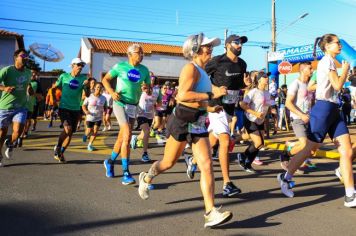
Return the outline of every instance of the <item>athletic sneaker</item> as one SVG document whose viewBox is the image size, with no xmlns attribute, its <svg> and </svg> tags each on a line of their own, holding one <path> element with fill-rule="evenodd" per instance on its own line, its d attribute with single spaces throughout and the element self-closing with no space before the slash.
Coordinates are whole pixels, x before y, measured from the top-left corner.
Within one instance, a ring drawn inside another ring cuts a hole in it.
<svg viewBox="0 0 356 236">
<path fill-rule="evenodd" d="M 104 128 L 102 130 L 103 132 L 107 131 L 107 127 L 105 125 Z"/>
<path fill-rule="evenodd" d="M 104 164 L 104 166 L 106 170 L 106 177 L 110 178 L 114 178 L 114 164 L 109 163 L 109 159 L 106 159 L 103 164 Z"/>
<path fill-rule="evenodd" d="M 246 158 L 244 154 L 242 153 L 237 153 L 237 157 L 236 162 L 239 164 L 241 168 L 245 169 L 246 163 L 245 165 Z"/>
<path fill-rule="evenodd" d="M 83 135 L 82 140 L 84 143 L 87 141 L 87 136 L 85 135 Z"/>
<path fill-rule="evenodd" d="M 197 164 L 193 164 L 193 157 L 189 155 L 185 155 L 185 161 L 187 168 L 186 172 L 189 179 L 194 179 L 194 176 L 197 169 Z"/>
<path fill-rule="evenodd" d="M 143 200 L 147 200 L 149 197 L 149 184 L 144 181 L 144 178 L 146 174 L 145 172 L 141 172 L 139 176 L 139 185 L 138 192 L 140 196 Z"/>
<path fill-rule="evenodd" d="M 145 152 L 142 156 L 141 161 L 145 163 L 152 161 L 151 160 L 148 154 L 146 153 Z"/>
<path fill-rule="evenodd" d="M 151 137 L 155 137 L 155 131 L 153 130 L 151 130 L 149 136 Z"/>
<path fill-rule="evenodd" d="M 257 173 L 257 171 L 252 167 L 251 163 L 246 163 L 244 169 L 246 172 L 251 173 Z"/>
<path fill-rule="evenodd" d="M 209 213 L 208 215 L 204 214 L 205 222 L 204 227 L 211 227 L 216 226 L 220 224 L 222 224 L 228 221 L 232 218 L 233 215 L 231 211 L 220 212 L 221 207 L 217 208 L 213 207 L 213 208 Z"/>
<path fill-rule="evenodd" d="M 22 147 L 23 143 L 23 139 L 22 138 L 18 138 L 17 143 L 18 147 Z"/>
<path fill-rule="evenodd" d="M 335 174 L 339 179 L 341 183 L 345 183 L 344 182 L 341 172 L 340 167 L 339 167 L 335 169 Z"/>
<path fill-rule="evenodd" d="M 130 143 L 130 147 L 133 149 L 136 149 L 137 137 L 137 135 L 132 135 Z"/>
<path fill-rule="evenodd" d="M 260 159 L 259 157 L 256 157 L 254 161 L 253 160 L 253 164 L 260 166 L 264 164 L 263 163 Z"/>
<path fill-rule="evenodd" d="M 143 140 L 137 140 L 136 147 L 139 148 L 143 148 Z"/>
<path fill-rule="evenodd" d="M 231 182 L 228 182 L 225 186 L 224 184 L 223 191 L 223 196 L 226 197 L 230 197 L 237 194 L 241 193 L 242 191 Z"/>
<path fill-rule="evenodd" d="M 355 191 L 351 197 L 349 197 L 345 196 L 344 205 L 346 207 L 356 207 L 356 195 Z"/>
<path fill-rule="evenodd" d="M 306 162 L 305 160 L 305 166 L 310 169 L 316 169 L 316 167 L 317 169 L 316 164 L 312 163 L 311 160 L 307 160 Z"/>
<path fill-rule="evenodd" d="M 3 167 L 4 166 L 3 161 L 3 157 L 1 153 L 0 154 L 0 167 Z"/>
<path fill-rule="evenodd" d="M 88 144 L 87 149 L 88 151 L 92 151 L 96 150 L 95 147 L 94 147 L 90 144 Z"/>
<path fill-rule="evenodd" d="M 277 175 L 277 179 L 280 185 L 282 193 L 286 196 L 291 198 L 294 197 L 294 192 L 293 194 L 292 188 L 295 186 L 294 181 L 289 181 L 285 179 L 284 178 L 284 173 L 281 173 Z"/>
<path fill-rule="evenodd" d="M 14 145 L 10 144 L 10 140 L 8 139 L 6 139 L 5 142 L 6 149 L 5 151 L 5 155 L 7 159 L 11 159 L 13 155 L 13 146 Z"/>
<path fill-rule="evenodd" d="M 123 174 L 122 180 L 122 184 L 125 185 L 130 185 L 135 183 L 136 182 L 134 178 L 132 176 L 129 171 L 125 171 Z"/>
<path fill-rule="evenodd" d="M 112 127 L 111 126 L 110 124 L 107 129 L 109 130 L 107 131 L 110 131 Z"/>
<path fill-rule="evenodd" d="M 52 123 L 49 123 L 48 126 L 48 128 L 51 128 L 53 126 Z"/>
<path fill-rule="evenodd" d="M 59 151 L 60 152 L 56 151 L 54 155 L 54 159 L 56 160 L 60 163 L 62 163 L 62 164 L 66 162 L 66 161 L 63 154 Z"/>
</svg>

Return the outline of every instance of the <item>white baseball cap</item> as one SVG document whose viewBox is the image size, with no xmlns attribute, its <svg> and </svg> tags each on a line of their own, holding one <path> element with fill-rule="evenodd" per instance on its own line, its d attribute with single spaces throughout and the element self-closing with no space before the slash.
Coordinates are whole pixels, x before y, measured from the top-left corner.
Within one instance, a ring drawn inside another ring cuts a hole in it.
<svg viewBox="0 0 356 236">
<path fill-rule="evenodd" d="M 221 40 L 220 39 L 215 37 L 216 38 L 209 38 L 205 36 L 204 36 L 202 41 L 201 46 L 205 45 L 209 45 L 209 44 L 213 46 L 214 47 L 219 46 L 221 44 Z"/>
<path fill-rule="evenodd" d="M 71 65 L 76 64 L 85 64 L 83 65 L 87 64 L 82 60 L 80 59 L 82 58 L 74 58 L 73 60 L 72 58 Z"/>
</svg>

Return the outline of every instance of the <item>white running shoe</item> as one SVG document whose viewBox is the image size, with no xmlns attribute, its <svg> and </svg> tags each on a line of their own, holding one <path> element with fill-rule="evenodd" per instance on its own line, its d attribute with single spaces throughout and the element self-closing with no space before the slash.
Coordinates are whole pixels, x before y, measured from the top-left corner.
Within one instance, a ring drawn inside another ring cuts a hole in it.
<svg viewBox="0 0 356 236">
<path fill-rule="evenodd" d="M 224 223 L 228 221 L 232 218 L 233 215 L 231 211 L 220 212 L 221 207 L 217 208 L 213 207 L 213 208 L 208 215 L 204 215 L 205 221 L 204 227 L 211 227 L 219 225 Z"/>
<path fill-rule="evenodd" d="M 356 194 L 354 191 L 353 196 L 349 197 L 345 196 L 344 205 L 346 207 L 353 208 L 351 207 L 356 207 Z"/>
<path fill-rule="evenodd" d="M 292 181 L 288 181 L 284 179 L 283 173 L 281 173 L 277 175 L 277 179 L 280 185 L 282 193 L 286 196 L 290 198 L 294 197 L 294 192 L 292 190 L 293 185 L 294 187 L 294 182 Z"/>
<path fill-rule="evenodd" d="M 107 131 L 107 127 L 105 125 L 104 128 L 102 130 L 103 132 Z"/>
<path fill-rule="evenodd" d="M 145 172 L 141 172 L 139 176 L 139 185 L 138 192 L 140 196 L 143 200 L 147 200 L 149 197 L 149 184 L 144 181 L 144 178 L 146 174 Z"/>
<path fill-rule="evenodd" d="M 335 174 L 339 179 L 341 183 L 345 183 L 344 182 L 341 172 L 340 167 L 339 167 L 335 169 Z"/>
</svg>

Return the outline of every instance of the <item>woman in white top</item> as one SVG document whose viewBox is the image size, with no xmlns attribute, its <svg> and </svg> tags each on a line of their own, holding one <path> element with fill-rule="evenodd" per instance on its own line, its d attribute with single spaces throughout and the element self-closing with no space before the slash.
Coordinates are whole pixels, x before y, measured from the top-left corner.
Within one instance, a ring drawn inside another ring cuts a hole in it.
<svg viewBox="0 0 356 236">
<path fill-rule="evenodd" d="M 252 142 L 246 149 L 244 154 L 240 156 L 239 163 L 247 172 L 254 173 L 255 171 L 252 166 L 252 163 L 258 154 L 259 150 L 263 147 L 264 143 L 264 123 L 265 117 L 271 104 L 270 94 L 267 89 L 268 83 L 268 75 L 261 71 L 257 76 L 258 84 L 256 88 L 251 89 L 240 103 L 241 108 L 245 111 L 244 126 L 252 141 Z"/>
<path fill-rule="evenodd" d="M 344 205 L 347 207 L 356 207 L 356 198 L 352 168 L 352 157 L 353 153 L 351 143 L 349 132 L 338 108 L 338 104 L 337 95 L 345 83 L 350 66 L 347 62 L 343 61 L 341 75 L 338 76 L 334 60 L 341 50 L 342 46 L 337 36 L 333 34 L 326 34 L 321 37 L 316 39 L 314 50 L 317 44 L 325 54 L 318 64 L 317 71 L 316 103 L 311 110 L 310 115 L 310 125 L 308 129 L 308 138 L 306 146 L 303 150 L 294 156 L 288 166 L 288 171 L 284 174 L 279 174 L 277 178 L 280 184 L 282 192 L 289 197 L 295 196 L 292 190 L 293 185 L 292 176 L 297 169 L 310 154 L 312 150 L 316 150 L 322 144 L 327 133 L 338 148 L 340 155 L 340 165 L 345 188 L 345 198 Z"/>
</svg>

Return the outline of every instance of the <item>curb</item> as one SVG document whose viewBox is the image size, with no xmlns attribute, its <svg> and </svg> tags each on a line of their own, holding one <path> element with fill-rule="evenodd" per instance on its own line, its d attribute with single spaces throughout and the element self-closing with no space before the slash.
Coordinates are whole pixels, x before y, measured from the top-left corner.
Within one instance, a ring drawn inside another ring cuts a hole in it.
<svg viewBox="0 0 356 236">
<path fill-rule="evenodd" d="M 340 158 L 340 154 L 338 152 L 332 151 L 327 151 L 318 149 L 315 156 L 323 158 L 335 159 L 339 159 Z M 266 140 L 265 141 L 265 146 L 271 149 L 280 150 L 282 151 L 285 150 L 286 146 L 284 143 L 278 143 Z"/>
</svg>

